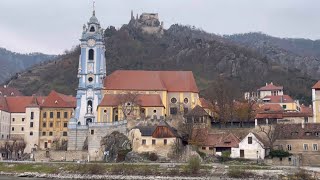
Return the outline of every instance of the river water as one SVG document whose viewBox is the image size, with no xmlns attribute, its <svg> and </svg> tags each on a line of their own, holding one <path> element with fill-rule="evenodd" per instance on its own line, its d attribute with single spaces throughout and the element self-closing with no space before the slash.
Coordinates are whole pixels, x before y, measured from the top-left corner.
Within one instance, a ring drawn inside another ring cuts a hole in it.
<svg viewBox="0 0 320 180">
<path fill-rule="evenodd" d="M 36 178 L 26 178 L 11 176 L 0 176 L 0 180 L 31 180 Z M 42 180 L 47 180 L 49 179 L 39 178 L 37 179 Z"/>
</svg>

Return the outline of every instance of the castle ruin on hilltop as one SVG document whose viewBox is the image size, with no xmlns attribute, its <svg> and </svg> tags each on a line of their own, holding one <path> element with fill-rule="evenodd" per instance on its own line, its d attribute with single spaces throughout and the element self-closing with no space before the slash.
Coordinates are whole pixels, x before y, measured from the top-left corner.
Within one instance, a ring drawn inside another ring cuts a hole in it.
<svg viewBox="0 0 320 180">
<path fill-rule="evenodd" d="M 131 25 L 134 27 L 139 28 L 143 31 L 142 32 L 150 34 L 158 34 L 162 35 L 163 33 L 163 22 L 160 22 L 158 15 L 158 13 L 143 13 L 139 16 L 137 13 L 136 18 L 135 18 L 133 14 L 133 11 L 131 11 L 131 19 L 129 23 L 129 25 Z"/>
</svg>

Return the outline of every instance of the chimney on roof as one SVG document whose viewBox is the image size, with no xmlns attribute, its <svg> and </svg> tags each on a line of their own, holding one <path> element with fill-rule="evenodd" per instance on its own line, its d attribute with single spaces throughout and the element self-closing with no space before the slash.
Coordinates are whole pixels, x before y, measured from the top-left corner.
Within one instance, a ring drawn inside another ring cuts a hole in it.
<svg viewBox="0 0 320 180">
<path fill-rule="evenodd" d="M 7 85 L 4 85 L 4 88 L 7 88 Z"/>
<path fill-rule="evenodd" d="M 282 95 L 281 98 L 281 103 L 283 103 L 284 99 Z"/>
<path fill-rule="evenodd" d="M 301 124 L 302 128 L 303 130 L 305 127 L 305 121 L 303 119 Z"/>
<path fill-rule="evenodd" d="M 310 103 L 309 108 L 312 108 L 312 105 Z"/>
<path fill-rule="evenodd" d="M 266 83 L 266 87 L 268 84 L 269 83 Z"/>
<path fill-rule="evenodd" d="M 272 85 L 273 85 L 273 82 L 269 83 Z"/>
</svg>

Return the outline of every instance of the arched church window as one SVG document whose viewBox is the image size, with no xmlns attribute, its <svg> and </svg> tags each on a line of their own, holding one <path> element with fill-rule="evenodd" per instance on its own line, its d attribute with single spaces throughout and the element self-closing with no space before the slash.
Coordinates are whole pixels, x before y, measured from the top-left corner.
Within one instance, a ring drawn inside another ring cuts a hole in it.
<svg viewBox="0 0 320 180">
<path fill-rule="evenodd" d="M 91 49 L 89 51 L 89 60 L 94 60 L 94 51 L 95 50 Z"/>
<path fill-rule="evenodd" d="M 95 32 L 95 29 L 93 25 L 90 29 L 90 32 Z"/>
</svg>

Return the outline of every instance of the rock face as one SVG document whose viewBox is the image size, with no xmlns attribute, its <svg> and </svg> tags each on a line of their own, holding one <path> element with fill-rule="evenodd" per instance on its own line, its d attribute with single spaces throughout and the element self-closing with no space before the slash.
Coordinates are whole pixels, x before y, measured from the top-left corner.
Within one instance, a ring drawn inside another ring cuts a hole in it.
<svg viewBox="0 0 320 180">
<path fill-rule="evenodd" d="M 120 151 L 126 151 L 131 149 L 131 144 L 128 138 L 124 134 L 117 132 L 119 131 L 115 131 L 108 135 L 102 138 L 101 143 L 101 147 L 103 152 L 104 151 L 105 158 L 103 159 L 107 162 L 116 162 Z"/>
</svg>

